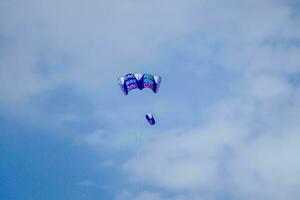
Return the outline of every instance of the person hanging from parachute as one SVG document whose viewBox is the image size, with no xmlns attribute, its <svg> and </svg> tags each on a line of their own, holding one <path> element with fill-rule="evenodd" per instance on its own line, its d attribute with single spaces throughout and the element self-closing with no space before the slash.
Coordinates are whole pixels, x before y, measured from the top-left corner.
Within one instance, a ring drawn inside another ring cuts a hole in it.
<svg viewBox="0 0 300 200">
<path fill-rule="evenodd" d="M 159 89 L 161 81 L 161 77 L 160 76 L 152 75 L 148 73 L 142 74 L 138 74 L 140 73 L 134 74 L 131 73 L 124 76 L 118 78 L 118 82 L 121 89 L 125 95 L 128 95 L 129 91 L 135 89 L 144 90 L 142 89 L 147 88 L 151 89 L 154 93 L 157 93 Z M 151 114 L 146 114 L 146 116 L 145 116 L 150 125 L 154 125 L 155 124 L 155 120 L 153 115 Z"/>
<path fill-rule="evenodd" d="M 145 116 L 147 121 L 148 121 L 150 125 L 154 125 L 155 124 L 155 120 L 152 114 L 146 114 L 146 116 Z"/>
</svg>

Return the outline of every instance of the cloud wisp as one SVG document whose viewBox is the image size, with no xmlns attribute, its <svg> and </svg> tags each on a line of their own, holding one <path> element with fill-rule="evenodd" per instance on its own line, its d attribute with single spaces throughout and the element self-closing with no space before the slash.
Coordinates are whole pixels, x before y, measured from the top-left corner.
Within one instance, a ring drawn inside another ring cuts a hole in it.
<svg viewBox="0 0 300 200">
<path fill-rule="evenodd" d="M 299 19 L 292 2 L 279 0 L 251 1 L 181 1 L 103 1 L 89 0 L 84 5 L 79 1 L 47 1 L 40 2 L 33 0 L 22 2 L 12 0 L 0 2 L 0 101 L 1 117 L 8 118 L 40 128 L 54 128 L 58 135 L 65 132 L 72 142 L 96 150 L 103 157 L 106 168 L 111 166 L 122 171 L 129 184 L 114 195 L 117 199 L 174 200 L 223 199 L 299 199 L 300 163 L 296 153 L 300 151 L 299 133 L 300 107 L 300 36 Z M 128 72 L 139 72 L 143 71 L 163 75 L 161 91 L 155 99 L 151 94 L 140 95 L 135 93 L 125 98 L 118 89 L 116 78 Z M 152 110 L 159 115 L 157 126 L 151 129 L 136 118 L 148 110 Z M 138 128 L 143 135 L 141 155 L 138 159 L 135 154 L 135 133 Z M 146 186 L 138 192 L 131 189 L 132 181 Z M 76 184 L 83 186 L 95 186 L 94 182 L 84 180 Z M 141 124 L 137 129 L 133 124 Z"/>
</svg>

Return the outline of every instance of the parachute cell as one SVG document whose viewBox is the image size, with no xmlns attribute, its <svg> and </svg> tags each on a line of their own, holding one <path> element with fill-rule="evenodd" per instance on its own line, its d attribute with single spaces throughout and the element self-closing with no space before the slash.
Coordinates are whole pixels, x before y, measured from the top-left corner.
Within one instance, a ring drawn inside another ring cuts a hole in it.
<svg viewBox="0 0 300 200">
<path fill-rule="evenodd" d="M 121 89 L 125 95 L 127 95 L 129 91 L 137 88 L 141 90 L 145 88 L 149 88 L 155 93 L 157 93 L 160 85 L 161 79 L 161 77 L 159 76 L 154 76 L 150 74 L 146 73 L 147 74 L 128 74 L 124 76 L 119 78 L 118 81 L 121 88 Z"/>
</svg>

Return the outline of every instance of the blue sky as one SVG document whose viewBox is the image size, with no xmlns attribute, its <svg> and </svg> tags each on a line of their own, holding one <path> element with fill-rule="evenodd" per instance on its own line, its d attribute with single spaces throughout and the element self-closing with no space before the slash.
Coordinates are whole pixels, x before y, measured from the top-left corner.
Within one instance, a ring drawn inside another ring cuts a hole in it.
<svg viewBox="0 0 300 200">
<path fill-rule="evenodd" d="M 266 0 L 239 1 L 235 0 L 205 1 L 191 0 L 153 1 L 116 0 L 108 1 L 90 0 L 83 2 L 78 0 L 52 1 L 29 0 L 25 2 L 14 0 L 2 0 L 0 6 L 0 197 L 5 200 L 44 199 L 57 199 L 92 200 L 97 199 L 130 200 L 231 200 L 300 199 L 300 162 L 297 154 L 300 150 L 300 65 L 299 52 L 300 30 L 299 5 L 298 1 Z M 163 77 L 159 94 L 153 94 L 149 91 L 133 91 L 127 96 L 123 95 L 116 81 L 119 76 L 134 72 L 153 73 Z M 143 116 L 149 112 L 155 114 L 157 125 L 149 127 Z M 137 132 L 140 134 L 140 146 L 136 142 Z"/>
</svg>

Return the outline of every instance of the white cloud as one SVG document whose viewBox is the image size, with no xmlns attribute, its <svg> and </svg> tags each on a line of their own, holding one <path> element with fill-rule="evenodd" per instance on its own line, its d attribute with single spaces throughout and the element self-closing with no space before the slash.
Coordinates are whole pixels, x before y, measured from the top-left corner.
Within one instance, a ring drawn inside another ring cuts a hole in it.
<svg viewBox="0 0 300 200">
<path fill-rule="evenodd" d="M 299 198 L 299 193 L 297 188 L 299 188 L 300 182 L 299 170 L 300 164 L 297 154 L 299 151 L 299 138 L 298 132 L 285 132 L 284 135 L 278 137 L 270 136 L 263 136 L 245 148 L 244 149 L 240 148 L 239 156 L 232 164 L 230 169 L 233 179 L 233 183 L 239 196 L 241 197 L 245 196 L 254 197 L 258 197 L 261 199 L 267 198 L 278 199 L 295 199 Z"/>
<path fill-rule="evenodd" d="M 281 45 L 274 47 L 263 43 L 266 39 L 279 37 L 283 38 L 300 37 L 296 34 L 292 36 L 287 31 L 291 29 L 296 33 L 300 33 L 291 17 L 287 6 L 276 1 L 241 3 L 235 2 L 219 8 L 218 17 L 208 20 L 209 23 L 215 22 L 219 25 L 223 23 L 227 27 L 216 33 L 212 33 L 216 39 L 225 38 L 229 40 L 225 43 L 228 47 L 224 61 L 231 69 L 243 67 L 243 71 L 239 87 L 235 87 L 235 96 L 226 99 L 209 108 L 210 114 L 206 123 L 190 131 L 163 132 L 144 147 L 144 153 L 141 159 L 132 159 L 124 167 L 140 181 L 148 183 L 170 191 L 196 193 L 200 191 L 217 194 L 224 190 L 229 195 L 240 199 L 298 199 L 300 194 L 297 189 L 300 183 L 299 170 L 299 163 L 297 157 L 298 148 L 300 144 L 297 134 L 300 128 L 297 122 L 300 118 L 298 97 L 299 85 L 294 85 L 289 82 L 289 75 L 299 73 L 300 67 L 300 60 L 296 58 L 294 53 L 299 51 L 298 47 Z M 208 26 L 207 33 L 215 29 Z"/>
<path fill-rule="evenodd" d="M 98 96 L 101 90 L 114 95 L 114 91 L 107 92 L 103 86 L 114 84 L 113 80 L 119 75 L 128 71 L 159 70 L 172 75 L 181 72 L 170 56 L 169 48 L 176 48 L 179 41 L 200 37 L 220 45 L 220 52 L 215 52 L 211 44 L 200 44 L 191 47 L 179 46 L 187 49 L 189 65 L 180 67 L 200 75 L 204 67 L 209 70 L 212 66 L 198 60 L 203 57 L 230 73 L 238 72 L 242 75 L 232 82 L 233 95 L 225 99 L 219 99 L 217 103 L 203 110 L 205 121 L 196 127 L 190 127 L 187 131 L 178 123 L 174 123 L 174 130 L 168 131 L 156 129 L 151 137 L 148 130 L 145 134 L 143 154 L 141 159 L 132 158 L 125 164 L 125 169 L 140 182 L 159 188 L 157 192 L 145 192 L 137 195 L 146 200 L 167 199 L 159 190 L 177 193 L 189 193 L 172 198 L 193 200 L 207 194 L 207 199 L 216 199 L 215 194 L 221 191 L 241 199 L 299 199 L 299 163 L 295 152 L 299 152 L 300 86 L 289 83 L 289 77 L 300 73 L 299 46 L 293 45 L 291 41 L 300 39 L 299 19 L 292 15 L 288 2 L 278 0 L 256 1 L 163 1 L 88 1 L 84 4 L 79 1 L 48 1 L 42 2 L 33 0 L 24 2 L 14 1 L 1 2 L 1 36 L 5 41 L 0 50 L 0 101 L 8 103 L 23 102 L 35 95 L 40 94 L 65 83 L 69 83 L 84 90 L 87 99 L 94 99 L 109 102 L 107 106 L 96 106 L 96 111 L 91 114 L 94 118 L 109 119 L 115 127 L 111 132 L 118 132 L 111 135 L 101 129 L 75 139 L 97 149 L 101 148 L 114 149 L 118 148 L 129 149 L 133 141 L 132 127 L 125 131 L 128 135 L 118 130 L 118 126 L 123 127 L 125 123 L 135 121 L 124 117 L 130 111 L 140 110 L 139 105 L 127 108 L 118 108 L 115 101 Z M 181 103 L 168 101 L 168 96 L 163 96 L 168 105 L 158 106 L 157 110 L 163 110 L 168 116 L 168 106 L 173 108 L 172 113 L 181 114 L 188 119 L 190 112 L 184 113 L 185 107 L 196 94 L 206 95 L 196 89 L 188 96 L 183 96 Z M 123 114 L 124 122 L 115 122 L 121 117 L 107 111 L 104 107 L 110 107 Z M 81 116 L 65 114 L 64 121 L 80 121 Z M 137 196 L 129 192 L 121 193 L 119 199 L 131 199 Z M 162 62 L 170 65 L 147 68 Z M 192 112 L 199 113 L 199 109 L 196 104 Z M 220 80 L 216 80 L 216 84 L 227 84 Z"/>
<path fill-rule="evenodd" d="M 192 200 L 196 199 L 211 200 L 213 199 L 213 195 L 202 195 L 196 194 L 178 195 L 174 195 L 164 196 L 157 192 L 149 191 L 142 191 L 135 194 L 129 191 L 125 190 L 123 191 L 122 191 L 117 195 L 116 200 Z"/>
<path fill-rule="evenodd" d="M 97 185 L 95 182 L 88 180 L 84 180 L 77 182 L 76 185 L 86 187 L 93 187 Z"/>
<path fill-rule="evenodd" d="M 140 70 L 146 65 L 156 65 L 162 51 L 163 44 L 194 30 L 194 22 L 190 20 L 189 12 L 190 4 L 184 4 L 176 0 L 171 10 L 168 3 L 162 3 L 158 1 L 147 2 L 117 1 L 88 1 L 83 4 L 79 1 L 66 1 L 62 2 L 56 1 L 47 2 L 47 1 L 40 2 L 33 0 L 25 3 L 17 1 L 6 1 L 1 3 L 1 36 L 5 44 L 1 48 L 1 52 L 7 52 L 1 55 L 1 81 L 6 84 L 1 84 L 1 92 L 6 94 L 0 98 L 4 101 L 21 100 L 44 91 L 49 87 L 54 87 L 60 83 L 71 82 L 92 91 L 99 90 L 107 80 L 115 80 L 117 76 L 130 70 Z M 150 72 L 154 68 L 148 68 Z"/>
<path fill-rule="evenodd" d="M 300 144 L 298 135 L 300 128 L 298 124 L 300 114 L 297 101 L 292 95 L 298 90 L 292 90 L 287 95 L 285 89 L 283 95 L 277 95 L 283 86 L 275 82 L 266 92 L 267 98 L 262 98 L 261 94 L 254 93 L 250 90 L 246 93 L 251 95 L 224 103 L 216 109 L 216 113 L 212 115 L 209 124 L 205 127 L 201 127 L 192 131 L 177 131 L 171 133 L 163 132 L 153 141 L 149 142 L 144 148 L 144 153 L 140 159 L 133 159 L 126 164 L 126 169 L 140 181 L 171 191 L 196 193 L 200 191 L 207 193 L 217 193 L 224 190 L 229 194 L 240 199 L 295 199 L 299 198 L 298 188 L 300 183 L 299 170 L 300 164 L 297 154 Z"/>
</svg>

